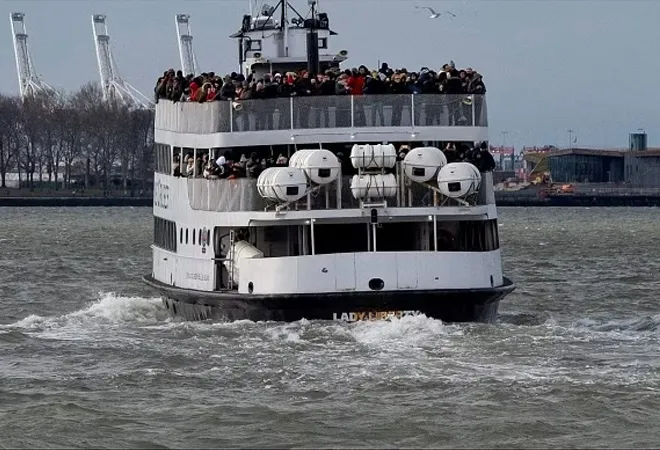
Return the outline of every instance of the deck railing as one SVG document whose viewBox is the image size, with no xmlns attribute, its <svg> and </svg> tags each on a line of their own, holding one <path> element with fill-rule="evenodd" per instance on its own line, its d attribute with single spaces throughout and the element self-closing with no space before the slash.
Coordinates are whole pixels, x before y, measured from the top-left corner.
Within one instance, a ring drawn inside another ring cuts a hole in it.
<svg viewBox="0 0 660 450">
<path fill-rule="evenodd" d="M 194 210 L 223 212 L 256 211 L 263 211 L 269 203 L 260 196 L 257 187 L 257 180 L 253 178 L 223 179 L 186 178 L 189 205 Z M 341 182 L 341 192 L 337 192 L 337 184 L 333 183 L 315 191 L 309 198 L 305 197 L 291 205 L 292 209 L 305 210 L 309 201 L 310 210 L 345 209 L 360 208 L 360 201 L 354 198 L 351 191 L 351 176 L 343 176 Z M 434 202 L 434 192 L 422 185 L 415 183 L 404 182 L 401 187 L 400 195 L 387 199 L 388 205 L 394 207 L 431 207 L 435 205 L 444 205 L 457 206 L 457 201 L 442 199 L 438 196 Z M 491 172 L 482 173 L 482 183 L 480 191 L 473 200 L 480 205 L 490 204 L 495 202 Z M 275 210 L 272 206 L 269 210 Z"/>
<path fill-rule="evenodd" d="M 248 100 L 239 102 L 217 101 L 203 103 L 193 102 L 172 102 L 168 100 L 159 100 L 156 109 L 156 128 L 160 130 L 197 134 L 284 130 L 396 127 L 488 127 L 485 95 L 418 94 L 410 95 L 315 96 Z"/>
</svg>

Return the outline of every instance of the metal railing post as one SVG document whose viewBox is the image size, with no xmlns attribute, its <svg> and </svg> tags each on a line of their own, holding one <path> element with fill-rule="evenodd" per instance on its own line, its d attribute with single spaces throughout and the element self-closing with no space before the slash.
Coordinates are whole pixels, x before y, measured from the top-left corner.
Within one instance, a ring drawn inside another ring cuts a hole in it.
<svg viewBox="0 0 660 450">
<path fill-rule="evenodd" d="M 342 192 L 343 174 L 340 167 L 339 174 L 339 175 L 337 179 L 336 191 L 337 203 L 337 209 L 342 209 Z"/>
<path fill-rule="evenodd" d="M 355 96 L 351 95 L 350 106 L 351 104 L 351 128 L 354 128 L 354 97 Z"/>
<path fill-rule="evenodd" d="M 230 230 L 229 241 L 229 251 L 227 255 L 229 258 L 229 265 L 228 286 L 229 290 L 233 290 L 234 276 L 233 272 L 234 270 L 234 266 L 233 262 L 235 249 L 234 248 L 235 234 L 234 230 Z"/>
<path fill-rule="evenodd" d="M 471 107 L 472 121 L 472 126 L 475 127 L 477 126 L 476 120 L 476 116 L 475 112 L 477 100 L 477 96 L 473 94 L 472 97 Z"/>
<path fill-rule="evenodd" d="M 292 97 L 290 97 L 290 128 L 292 131 L 295 127 L 294 126 L 294 98 Z"/>
<path fill-rule="evenodd" d="M 413 130 L 416 124 L 415 123 L 415 104 L 414 97 L 415 99 L 415 94 L 411 94 L 411 122 Z"/>
<path fill-rule="evenodd" d="M 230 132 L 231 134 L 234 130 L 233 131 L 234 126 L 233 121 L 233 108 L 232 101 L 230 100 L 226 103 L 228 104 L 230 115 L 229 113 L 230 127 Z"/>
<path fill-rule="evenodd" d="M 311 254 L 314 255 L 315 255 L 315 244 L 314 227 L 315 219 L 310 219 L 310 223 L 311 243 Z"/>
</svg>

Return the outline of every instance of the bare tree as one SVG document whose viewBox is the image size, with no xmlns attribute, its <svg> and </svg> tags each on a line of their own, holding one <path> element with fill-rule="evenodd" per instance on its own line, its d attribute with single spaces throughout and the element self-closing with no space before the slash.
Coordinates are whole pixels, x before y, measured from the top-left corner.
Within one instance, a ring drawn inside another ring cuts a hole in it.
<svg viewBox="0 0 660 450">
<path fill-rule="evenodd" d="M 141 190 L 146 189 L 149 172 L 153 167 L 153 128 L 154 116 L 152 110 L 133 110 L 115 102 L 104 102 L 99 84 L 89 83 L 71 95 L 46 96 L 38 95 L 21 100 L 16 97 L 0 96 L 0 170 L 1 186 L 6 186 L 6 174 L 13 170 L 18 170 L 20 182 L 21 174 L 25 174 L 29 188 L 35 188 L 35 172 L 40 181 L 46 175 L 49 182 L 63 177 L 64 185 L 71 188 L 76 177 L 84 176 L 85 187 L 102 186 L 109 191 L 119 175 L 124 192 L 128 190 L 129 182 L 132 188 L 139 184 Z"/>
<path fill-rule="evenodd" d="M 82 121 L 81 117 L 82 113 L 75 106 L 71 98 L 63 110 L 62 120 L 60 120 L 62 136 L 61 142 L 63 143 L 62 155 L 64 166 L 64 183 L 69 188 L 71 187 L 72 171 L 73 164 L 80 159 L 82 144 Z"/>
<path fill-rule="evenodd" d="M 0 187 L 6 188 L 6 176 L 9 170 L 13 168 L 15 160 L 19 151 L 21 143 L 21 136 L 20 123 L 18 119 L 20 112 L 20 105 L 17 98 L 0 95 Z"/>
</svg>

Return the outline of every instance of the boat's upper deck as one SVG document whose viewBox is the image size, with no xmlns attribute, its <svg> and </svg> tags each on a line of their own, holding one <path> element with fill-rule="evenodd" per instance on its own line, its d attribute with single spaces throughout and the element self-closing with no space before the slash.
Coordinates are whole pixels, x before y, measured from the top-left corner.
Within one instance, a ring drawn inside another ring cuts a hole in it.
<svg viewBox="0 0 660 450">
<path fill-rule="evenodd" d="M 452 141 L 484 141 L 488 139 L 486 102 L 485 95 L 469 94 L 433 94 L 391 95 L 378 95 L 310 96 L 246 100 L 235 102 L 224 100 L 205 102 L 177 102 L 161 99 L 156 106 L 155 125 L 156 141 L 182 147 L 205 148 L 239 147 L 261 145 L 311 144 L 369 140 L 380 140 L 393 142 Z"/>
</svg>

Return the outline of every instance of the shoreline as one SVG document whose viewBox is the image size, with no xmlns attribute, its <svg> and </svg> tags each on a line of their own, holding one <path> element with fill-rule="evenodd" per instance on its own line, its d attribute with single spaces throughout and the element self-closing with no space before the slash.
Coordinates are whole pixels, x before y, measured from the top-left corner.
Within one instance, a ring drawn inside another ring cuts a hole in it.
<svg viewBox="0 0 660 450">
<path fill-rule="evenodd" d="M 513 195 L 506 193 L 496 192 L 495 195 L 497 207 L 647 207 L 660 207 L 660 196 L 644 195 L 564 195 L 541 198 L 535 195 Z M 153 203 L 153 197 L 107 197 L 45 196 L 14 196 L 0 197 L 0 207 L 151 207 Z"/>
<path fill-rule="evenodd" d="M 138 207 L 145 207 L 153 205 L 153 197 L 86 197 L 64 196 L 33 196 L 29 197 L 15 196 L 8 197 L 0 197 L 0 207 L 125 207 L 129 206 Z"/>
</svg>

